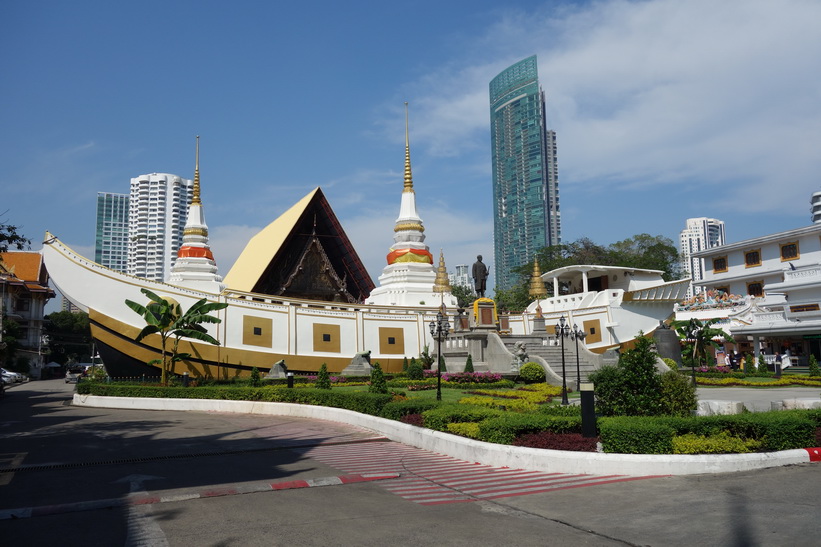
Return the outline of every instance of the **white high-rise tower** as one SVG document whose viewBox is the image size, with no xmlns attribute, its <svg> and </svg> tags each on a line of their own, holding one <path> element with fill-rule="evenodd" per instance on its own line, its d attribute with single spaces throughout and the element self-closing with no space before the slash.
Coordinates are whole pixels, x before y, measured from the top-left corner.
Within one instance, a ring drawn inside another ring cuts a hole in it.
<svg viewBox="0 0 821 547">
<path fill-rule="evenodd" d="M 129 238 L 127 274 L 157 281 L 167 281 L 182 243 L 188 208 L 193 196 L 193 181 L 172 174 L 155 173 L 132 177 L 129 204 Z"/>
<path fill-rule="evenodd" d="M 692 257 L 693 253 L 725 244 L 725 224 L 721 220 L 703 217 L 686 219 L 686 227 L 680 234 L 680 250 L 682 265 L 682 271 L 692 280 L 686 295 L 688 298 L 701 291 L 700 287 L 694 287 L 693 282 L 703 279 L 704 273 L 704 264 L 703 259 Z"/>
</svg>

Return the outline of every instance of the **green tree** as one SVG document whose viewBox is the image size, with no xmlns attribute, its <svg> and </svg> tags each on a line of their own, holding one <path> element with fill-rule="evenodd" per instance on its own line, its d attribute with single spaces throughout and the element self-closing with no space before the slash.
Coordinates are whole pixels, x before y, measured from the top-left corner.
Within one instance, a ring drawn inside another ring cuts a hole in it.
<svg viewBox="0 0 821 547">
<path fill-rule="evenodd" d="M 140 290 L 151 300 L 147 307 L 130 300 L 125 301 L 127 306 L 143 317 L 147 324 L 137 336 L 137 343 L 150 334 L 160 334 L 162 358 L 151 361 L 149 364 L 159 363 L 162 367 L 162 383 L 167 386 L 168 380 L 168 374 L 174 362 L 190 358 L 190 354 L 178 352 L 179 341 L 182 337 L 191 338 L 210 343 L 214 345 L 219 345 L 219 341 L 207 333 L 204 323 L 217 324 L 221 322 L 219 318 L 209 315 L 210 312 L 226 308 L 228 303 L 208 303 L 206 299 L 202 299 L 194 304 L 187 312 L 183 313 L 180 304 L 173 300 L 161 297 L 146 288 Z M 169 357 L 166 350 L 168 339 L 174 337 L 172 352 Z"/>
<path fill-rule="evenodd" d="M 612 244 L 606 247 L 599 245 L 584 237 L 572 242 L 542 248 L 536 253 L 542 273 L 562 267 L 581 264 L 589 264 L 660 270 L 664 280 L 680 279 L 680 260 L 678 251 L 673 241 L 663 236 L 652 236 L 648 234 L 639 234 L 632 237 Z M 528 283 L 533 270 L 533 261 L 511 269 L 518 281 L 508 290 L 497 289 L 493 295 L 500 310 L 519 311 L 523 310 L 533 301 L 528 292 Z M 547 286 L 548 296 L 553 296 L 553 286 Z"/>
<path fill-rule="evenodd" d="M 326 363 L 323 363 L 318 371 L 317 378 L 315 383 L 315 387 L 319 389 L 324 389 L 331 390 L 331 382 L 329 373 L 327 367 Z"/>
<path fill-rule="evenodd" d="M 19 341 L 23 335 L 19 323 L 11 319 L 4 318 L 0 327 L 2 330 L 2 336 L 0 339 L 3 343 L 0 349 L 1 362 L 4 364 L 5 368 L 15 371 L 15 358 L 21 346 Z"/>
<path fill-rule="evenodd" d="M 253 366 L 250 375 L 250 385 L 253 387 L 261 387 L 262 383 L 259 370 L 256 366 Z"/>
<path fill-rule="evenodd" d="M 430 352 L 430 348 L 428 344 L 424 344 L 422 352 L 419 359 L 424 370 L 425 369 L 431 369 L 435 359 Z"/>
<path fill-rule="evenodd" d="M 405 355 L 403 358 L 402 372 L 407 372 L 408 366 L 409 364 L 408 359 Z"/>
<path fill-rule="evenodd" d="M 18 233 L 19 228 L 18 226 L 9 224 L 4 220 L 0 222 L 0 253 L 4 253 L 10 248 L 15 248 L 19 250 L 23 250 L 29 248 L 31 243 L 29 239 Z M 0 216 L 5 215 L 9 210 L 5 210 Z"/>
<path fill-rule="evenodd" d="M 454 285 L 451 289 L 452 295 L 457 298 L 457 303 L 460 308 L 466 308 L 470 307 L 476 298 L 477 298 L 472 288 L 464 285 Z"/>
<path fill-rule="evenodd" d="M 756 369 L 754 363 L 754 359 L 751 354 L 747 354 L 744 359 L 744 372 L 747 374 L 752 374 L 756 372 Z"/>
<path fill-rule="evenodd" d="M 589 376 L 595 387 L 597 412 L 605 416 L 619 415 L 636 416 L 663 414 L 667 405 L 663 402 L 662 381 L 656 370 L 656 363 L 658 356 L 651 348 L 652 342 L 650 338 L 639 333 L 633 348 L 624 352 L 620 357 L 617 366 L 604 366 Z M 668 374 L 679 374 L 672 371 Z"/>
<path fill-rule="evenodd" d="M 760 353 L 758 357 L 758 372 L 762 374 L 767 374 L 769 371 L 768 366 L 767 364 L 763 353 Z"/>
<path fill-rule="evenodd" d="M 59 311 L 51 313 L 44 318 L 44 332 L 48 339 L 47 346 L 50 360 L 64 365 L 70 358 L 76 362 L 88 362 L 92 353 L 92 340 L 88 314 L 84 312 Z"/>
<path fill-rule="evenodd" d="M 464 371 L 466 373 L 472 373 L 474 372 L 474 368 L 472 359 L 472 355 L 468 354 Z"/>
<path fill-rule="evenodd" d="M 692 374 L 692 381 L 695 386 L 695 366 L 707 366 L 708 358 L 708 348 L 717 348 L 721 346 L 713 339 L 722 338 L 728 342 L 734 342 L 733 338 L 722 329 L 713 326 L 721 320 L 711 319 L 704 321 L 694 318 L 687 320 L 674 321 L 670 324 L 675 330 L 680 339 L 687 342 L 689 348 L 692 352 L 689 356 Z"/>
<path fill-rule="evenodd" d="M 380 364 L 378 362 L 374 362 L 372 366 L 369 389 L 369 392 L 376 393 L 381 393 L 383 394 L 388 393 L 387 384 L 385 377 Z"/>
<path fill-rule="evenodd" d="M 808 361 L 808 376 L 812 377 L 821 376 L 821 369 L 819 365 L 818 361 L 814 354 L 810 354 Z"/>
</svg>

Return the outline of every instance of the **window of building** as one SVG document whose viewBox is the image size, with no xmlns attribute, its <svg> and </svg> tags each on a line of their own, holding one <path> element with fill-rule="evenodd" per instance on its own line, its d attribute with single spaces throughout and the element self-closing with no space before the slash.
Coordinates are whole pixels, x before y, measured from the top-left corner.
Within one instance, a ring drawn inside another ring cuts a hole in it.
<svg viewBox="0 0 821 547">
<path fill-rule="evenodd" d="M 780 253 L 782 261 L 788 261 L 798 259 L 800 254 L 799 251 L 798 242 L 791 242 L 780 245 Z"/>
<path fill-rule="evenodd" d="M 751 296 L 760 297 L 764 295 L 763 290 L 763 282 L 758 281 L 747 283 L 747 293 Z"/>
<path fill-rule="evenodd" d="M 761 265 L 761 258 L 760 249 L 746 251 L 744 255 L 745 257 L 745 263 L 746 267 L 752 267 Z"/>
<path fill-rule="evenodd" d="M 714 273 L 727 272 L 727 259 L 726 255 L 721 257 L 715 257 L 713 260 L 713 269 Z"/>
<path fill-rule="evenodd" d="M 720 287 L 716 287 L 715 289 L 716 291 L 720 291 L 726 294 L 730 294 L 729 287 L 727 286 L 722 286 Z"/>
</svg>

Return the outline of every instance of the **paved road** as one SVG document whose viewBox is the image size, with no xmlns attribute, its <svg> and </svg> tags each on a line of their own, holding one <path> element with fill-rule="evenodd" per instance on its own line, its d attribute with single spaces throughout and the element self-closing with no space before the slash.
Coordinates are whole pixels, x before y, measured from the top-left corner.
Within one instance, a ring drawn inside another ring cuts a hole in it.
<svg viewBox="0 0 821 547">
<path fill-rule="evenodd" d="M 699 400 L 742 401 L 748 410 L 755 411 L 768 411 L 772 409 L 772 403 L 786 399 L 805 398 L 821 399 L 821 387 L 791 387 L 769 388 L 739 387 L 699 387 L 696 392 Z"/>
<path fill-rule="evenodd" d="M 0 488 L 0 515 L 9 516 L 12 509 L 30 508 L 35 511 L 0 521 L 0 545 L 382 545 L 401 542 L 425 545 L 687 545 L 698 543 L 713 545 L 814 545 L 821 533 L 817 516 L 821 466 L 815 464 L 721 476 L 671 477 L 623 481 L 620 477 L 558 476 L 476 466 L 384 440 L 374 433 L 341 424 L 301 419 L 208 413 L 129 411 L 69 407 L 71 388 L 58 380 L 32 383 L 12 388 L 0 405 Z"/>
</svg>

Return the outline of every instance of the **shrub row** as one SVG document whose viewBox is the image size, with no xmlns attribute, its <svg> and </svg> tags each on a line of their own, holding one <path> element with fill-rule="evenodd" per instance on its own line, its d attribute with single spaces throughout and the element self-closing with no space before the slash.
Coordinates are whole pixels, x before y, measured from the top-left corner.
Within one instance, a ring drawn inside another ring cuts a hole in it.
<svg viewBox="0 0 821 547">
<path fill-rule="evenodd" d="M 77 392 L 81 394 L 120 397 L 177 398 L 186 398 L 295 403 L 300 404 L 325 406 L 350 410 L 371 415 L 379 415 L 384 407 L 393 400 L 393 395 L 364 392 L 341 392 L 332 390 L 311 388 L 291 389 L 275 387 L 250 388 L 246 387 L 202 387 L 194 388 L 126 385 L 85 382 L 77 385 Z"/>
<path fill-rule="evenodd" d="M 815 443 L 815 431 L 819 415 L 811 415 L 805 411 L 781 411 L 783 412 L 756 413 L 722 416 L 696 417 L 615 417 L 599 419 L 598 424 L 604 452 L 621 453 L 665 454 L 674 452 L 673 438 L 677 436 L 692 435 L 706 437 L 714 437 L 724 434 L 744 441 L 753 440 L 760 441 L 760 449 L 774 451 L 810 447 Z"/>
<path fill-rule="evenodd" d="M 387 382 L 388 387 L 403 388 L 409 385 L 428 385 L 437 386 L 437 377 L 416 380 L 407 378 L 394 379 Z M 511 388 L 515 386 L 515 381 L 502 379 L 487 383 L 481 383 L 482 389 L 492 389 Z M 468 384 L 464 382 L 453 382 L 445 380 L 445 375 L 443 375 L 441 381 L 442 387 L 464 389 Z"/>
</svg>

